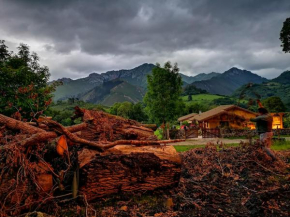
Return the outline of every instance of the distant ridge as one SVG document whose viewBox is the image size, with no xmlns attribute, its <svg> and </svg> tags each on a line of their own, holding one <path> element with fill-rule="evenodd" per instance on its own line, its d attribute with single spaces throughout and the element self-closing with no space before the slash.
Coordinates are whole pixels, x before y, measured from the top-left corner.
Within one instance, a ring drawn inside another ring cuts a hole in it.
<svg viewBox="0 0 290 217">
<path fill-rule="evenodd" d="M 147 87 L 146 86 L 147 76 L 156 65 L 145 63 L 144 64 L 129 70 L 109 71 L 105 73 L 100 74 L 96 73 L 92 73 L 87 77 L 74 80 L 67 78 L 63 78 L 58 80 L 64 81 L 62 86 L 58 86 L 54 94 L 54 101 L 60 100 L 64 100 L 70 97 L 76 97 L 90 90 L 95 87 L 102 85 L 105 82 L 110 81 L 116 79 L 120 79 L 126 81 L 130 84 L 143 88 Z"/>
<path fill-rule="evenodd" d="M 180 73 L 182 80 L 187 83 L 190 84 L 196 81 L 208 80 L 221 74 L 216 72 L 212 72 L 207 74 L 205 73 L 201 73 L 195 76 L 188 76 Z"/>
<path fill-rule="evenodd" d="M 290 84 L 290 71 L 286 71 L 282 73 L 281 72 L 281 76 L 280 74 L 277 78 L 272 79 L 272 82 L 277 82 L 283 84 Z"/>
<path fill-rule="evenodd" d="M 251 72 L 246 70 L 242 70 L 235 67 L 234 67 L 230 69 L 221 74 L 211 78 L 212 79 L 201 81 L 196 81 L 189 85 L 193 85 L 198 88 L 205 90 L 210 93 L 213 94 L 228 95 L 232 95 L 236 89 L 237 89 L 243 85 L 252 82 L 250 83 L 255 83 L 260 84 L 260 83 L 268 81 L 267 79 L 260 76 Z"/>
</svg>

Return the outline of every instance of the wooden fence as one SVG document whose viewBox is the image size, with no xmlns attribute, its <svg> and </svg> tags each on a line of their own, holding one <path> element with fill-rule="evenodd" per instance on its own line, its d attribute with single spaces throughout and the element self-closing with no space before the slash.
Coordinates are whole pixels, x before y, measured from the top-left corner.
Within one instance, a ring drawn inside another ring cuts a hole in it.
<svg viewBox="0 0 290 217">
<path fill-rule="evenodd" d="M 202 137 L 205 138 L 217 138 L 221 136 L 220 131 L 221 130 L 216 128 L 212 129 L 209 129 L 205 128 L 203 129 L 202 130 Z"/>
</svg>

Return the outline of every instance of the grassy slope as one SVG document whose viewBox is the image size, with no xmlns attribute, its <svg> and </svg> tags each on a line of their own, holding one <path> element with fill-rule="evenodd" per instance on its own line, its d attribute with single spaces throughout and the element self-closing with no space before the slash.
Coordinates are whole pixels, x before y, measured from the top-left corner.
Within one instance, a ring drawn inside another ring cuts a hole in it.
<svg viewBox="0 0 290 217">
<path fill-rule="evenodd" d="M 64 97 L 69 97 L 73 96 L 75 97 L 80 93 L 85 92 L 91 89 L 97 85 L 97 84 L 88 82 L 84 79 L 81 79 L 72 81 L 71 82 L 57 87 L 56 91 L 54 93 L 55 97 L 52 99 L 55 101 Z"/>
<path fill-rule="evenodd" d="M 192 95 L 192 101 L 188 101 L 188 96 L 183 96 L 182 99 L 187 103 L 211 103 L 213 100 L 221 98 L 225 98 L 226 97 L 212 94 L 198 94 L 196 95 Z"/>
<path fill-rule="evenodd" d="M 129 101 L 130 102 L 136 103 L 140 101 L 142 101 L 142 99 L 144 95 L 144 91 L 140 88 L 132 85 L 126 82 L 124 82 L 120 84 L 112 89 L 110 93 L 101 103 L 103 105 L 108 106 L 112 106 L 114 103 L 119 102 Z"/>
<path fill-rule="evenodd" d="M 183 96 L 182 98 L 185 103 L 192 103 L 207 104 L 207 105 L 212 103 L 215 99 L 227 98 L 226 96 L 222 96 L 213 94 L 198 94 L 196 95 L 192 95 L 192 101 L 188 101 L 188 96 Z M 247 101 L 245 100 L 240 100 L 240 103 L 245 103 L 246 105 Z M 231 97 L 231 99 L 236 100 L 238 103 L 238 99 L 234 97 Z"/>
</svg>

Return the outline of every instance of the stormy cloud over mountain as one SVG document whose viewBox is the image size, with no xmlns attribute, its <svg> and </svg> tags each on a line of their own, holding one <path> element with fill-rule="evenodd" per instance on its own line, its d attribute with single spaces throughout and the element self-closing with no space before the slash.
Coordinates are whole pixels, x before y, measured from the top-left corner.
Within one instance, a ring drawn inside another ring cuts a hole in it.
<svg viewBox="0 0 290 217">
<path fill-rule="evenodd" d="M 289 56 L 281 51 L 279 35 L 283 22 L 290 12 L 290 0 L 275 1 L 271 0 L 245 0 L 241 1 L 223 0 L 199 0 L 195 1 L 187 0 L 156 1 L 150 0 L 145 1 L 135 0 L 95 1 L 61 0 L 42 1 L 32 0 L 1 0 L 0 5 L 0 35 L 7 43 L 9 47 L 15 49 L 20 42 L 28 44 L 32 50 L 37 52 L 41 58 L 41 63 L 46 65 L 50 68 L 51 80 L 63 77 L 76 78 L 86 77 L 93 72 L 100 73 L 112 70 L 130 69 L 145 62 L 159 62 L 163 63 L 168 60 L 178 63 L 183 74 L 194 76 L 199 73 L 222 72 L 234 66 L 239 68 L 246 69 L 266 78 L 273 78 L 290 67 Z"/>
</svg>

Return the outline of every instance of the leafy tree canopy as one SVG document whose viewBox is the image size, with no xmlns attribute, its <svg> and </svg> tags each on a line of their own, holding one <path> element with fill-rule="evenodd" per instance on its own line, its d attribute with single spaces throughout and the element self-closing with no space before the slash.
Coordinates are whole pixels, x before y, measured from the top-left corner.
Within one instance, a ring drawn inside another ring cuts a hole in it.
<svg viewBox="0 0 290 217">
<path fill-rule="evenodd" d="M 55 85 L 48 86 L 47 83 L 50 75 L 49 70 L 46 66 L 39 66 L 39 56 L 35 53 L 30 53 L 29 47 L 22 43 L 18 48 L 18 53 L 14 54 L 13 52 L 8 51 L 8 48 L 5 44 L 5 40 L 0 40 L 0 113 L 20 119 L 22 118 L 27 119 L 35 118 L 43 113 L 44 110 L 48 107 L 51 102 L 52 95 L 50 94 L 55 90 Z"/>
<path fill-rule="evenodd" d="M 225 97 L 223 98 L 214 99 L 213 101 L 213 104 L 218 105 L 224 105 L 235 104 L 237 103 L 236 100 L 233 99 L 229 97 Z"/>
<path fill-rule="evenodd" d="M 195 86 L 191 84 L 189 85 L 187 85 L 184 89 L 182 95 L 193 95 L 202 94 L 206 94 L 209 93 L 205 90 L 201 90 L 203 89 L 198 88 Z"/>
<path fill-rule="evenodd" d="M 290 18 L 288 18 L 284 21 L 283 26 L 280 33 L 280 39 L 282 43 L 283 51 L 286 53 L 290 53 Z"/>
<path fill-rule="evenodd" d="M 170 62 L 166 62 L 163 68 L 157 63 L 155 68 L 152 70 L 152 74 L 147 76 L 147 88 L 148 90 L 144 98 L 146 106 L 145 110 L 149 116 L 150 120 L 157 124 L 171 122 L 175 121 L 178 116 L 183 112 L 185 106 L 180 96 L 182 92 L 182 79 L 178 73 L 179 69 L 177 65 L 172 66 Z"/>
<path fill-rule="evenodd" d="M 272 96 L 274 97 L 270 97 L 262 101 L 263 106 L 268 109 L 269 112 L 285 112 L 286 110 L 286 108 L 284 104 L 280 98 L 281 97 Z"/>
<path fill-rule="evenodd" d="M 141 122 L 146 122 L 148 121 L 148 117 L 145 112 L 144 109 L 144 105 L 140 102 L 134 104 L 130 102 L 125 102 L 121 103 L 119 102 L 117 103 L 116 103 L 110 108 L 109 113 L 120 116 L 126 118 L 134 120 Z"/>
<path fill-rule="evenodd" d="M 204 112 L 210 109 L 209 106 L 203 105 L 205 104 L 195 103 L 189 103 L 191 104 L 187 104 L 186 107 L 186 113 L 184 113 L 184 115 L 191 114 L 191 113 L 195 113 Z"/>
<path fill-rule="evenodd" d="M 188 101 L 192 101 L 192 95 L 188 95 Z"/>
</svg>

